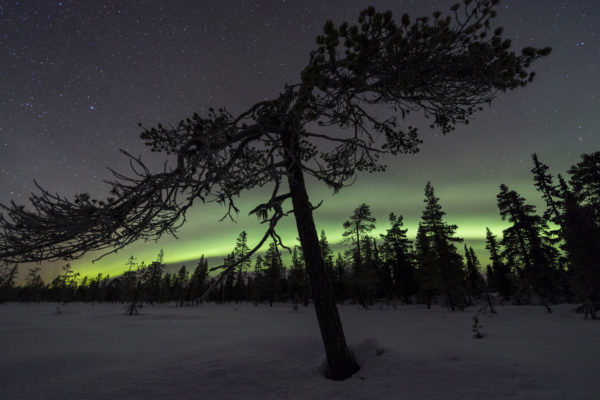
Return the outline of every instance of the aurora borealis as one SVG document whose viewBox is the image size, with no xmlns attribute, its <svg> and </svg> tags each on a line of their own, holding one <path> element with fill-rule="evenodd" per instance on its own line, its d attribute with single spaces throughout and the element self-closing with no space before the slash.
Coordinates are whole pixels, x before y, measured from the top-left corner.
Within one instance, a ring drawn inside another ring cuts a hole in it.
<svg viewBox="0 0 600 400">
<path fill-rule="evenodd" d="M 278 95 L 285 83 L 295 83 L 322 26 L 326 19 L 355 21 L 358 12 L 369 4 L 359 1 L 210 1 L 126 1 L 104 2 L 38 1 L 0 1 L 0 180 L 0 202 L 26 203 L 35 179 L 45 188 L 69 197 L 82 192 L 105 198 L 102 180 L 111 178 L 108 167 L 127 172 L 128 164 L 117 148 L 141 155 L 158 168 L 164 160 L 146 150 L 139 139 L 138 121 L 145 126 L 174 123 L 195 113 L 204 114 L 209 107 L 226 107 L 236 114 L 258 101 Z M 552 54 L 533 65 L 537 75 L 531 86 L 505 94 L 501 93 L 491 107 L 481 112 L 473 122 L 446 136 L 427 129 L 428 123 L 416 116 L 411 122 L 421 128 L 421 153 L 390 158 L 388 172 L 359 176 L 355 184 L 334 196 L 324 185 L 308 183 L 312 203 L 324 202 L 314 215 L 319 229 L 324 229 L 331 243 L 340 241 L 343 222 L 361 202 L 368 203 L 377 219 L 377 234 L 386 230 L 388 213 L 402 214 L 412 237 L 422 212 L 424 183 L 431 180 L 449 221 L 459 226 L 458 234 L 484 258 L 482 242 L 486 226 L 499 236 L 504 225 L 497 213 L 495 195 L 503 182 L 535 204 L 542 204 L 532 185 L 530 153 L 536 152 L 541 161 L 550 165 L 552 174 L 562 173 L 579 159 L 579 154 L 600 149 L 600 78 L 600 42 L 596 36 L 600 22 L 600 5 L 596 0 L 566 0 L 502 1 L 496 25 L 504 27 L 515 48 L 553 46 Z M 202 254 L 217 259 L 232 250 L 238 232 L 246 229 L 251 243 L 260 237 L 262 228 L 255 217 L 245 216 L 262 198 L 260 192 L 251 192 L 237 201 L 242 211 L 237 223 L 219 220 L 225 211 L 216 205 L 196 206 L 179 234 L 180 239 L 165 238 L 159 242 L 139 243 L 92 264 L 93 254 L 71 263 L 81 275 L 122 272 L 126 259 L 133 254 L 139 260 L 152 261 L 160 249 L 164 249 L 166 262 L 193 265 Z M 377 9 L 391 9 L 397 18 L 405 11 L 412 16 L 430 15 L 435 10 L 446 11 L 455 1 L 372 1 Z M 288 220 L 279 229 L 287 244 L 295 244 L 294 221 Z M 64 263 L 45 266 L 43 278 L 52 278 Z"/>
</svg>

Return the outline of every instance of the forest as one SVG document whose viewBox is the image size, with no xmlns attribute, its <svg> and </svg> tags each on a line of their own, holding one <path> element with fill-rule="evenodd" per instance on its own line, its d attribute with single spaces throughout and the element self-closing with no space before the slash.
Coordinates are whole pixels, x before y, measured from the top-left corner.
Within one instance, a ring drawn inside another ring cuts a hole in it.
<svg viewBox="0 0 600 400">
<path fill-rule="evenodd" d="M 376 222 L 367 203 L 359 204 L 343 223 L 345 252 L 334 254 L 324 231 L 320 232 L 319 243 L 327 274 L 338 303 L 349 303 L 368 308 L 382 301 L 395 306 L 405 304 L 440 304 L 454 311 L 478 303 L 493 313 L 495 304 L 541 305 L 550 313 L 554 304 L 577 303 L 582 305 L 578 310 L 594 320 L 600 304 L 600 159 L 600 152 L 586 154 L 562 176 L 552 177 L 549 167 L 532 154 L 532 181 L 546 206 L 541 212 L 518 193 L 504 184 L 500 185 L 497 200 L 499 216 L 510 225 L 498 236 L 486 228 L 486 247 L 491 262 L 483 267 L 471 246 L 461 245 L 464 240 L 456 236 L 457 226 L 447 223 L 441 203 L 430 183 L 425 186 L 424 207 L 415 240 L 410 240 L 401 215 L 389 213 L 387 232 L 376 237 L 370 234 Z M 131 256 L 121 275 L 112 277 L 99 273 L 96 277 L 81 276 L 66 263 L 62 273 L 50 282 L 42 282 L 39 267 L 30 268 L 22 284 L 16 285 L 17 264 L 4 263 L 0 270 L 0 302 L 101 302 L 122 303 L 127 314 L 135 314 L 145 305 L 173 303 L 183 307 L 207 302 L 269 304 L 288 301 L 296 308 L 310 304 L 311 294 L 301 247 L 286 249 L 273 240 L 266 251 L 252 258 L 248 257 L 248 235 L 242 230 L 224 261 L 224 265 L 236 265 L 225 274 L 214 274 L 203 256 L 194 268 L 183 266 L 177 271 L 167 272 L 161 249 L 155 260 L 147 264 Z M 281 255 L 286 251 L 291 251 L 291 261 L 286 266 Z"/>
</svg>

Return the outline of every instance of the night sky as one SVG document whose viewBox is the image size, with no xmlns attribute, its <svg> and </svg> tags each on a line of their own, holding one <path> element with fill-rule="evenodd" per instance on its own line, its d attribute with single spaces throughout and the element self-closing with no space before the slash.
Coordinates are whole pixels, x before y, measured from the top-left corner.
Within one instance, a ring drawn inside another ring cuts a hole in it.
<svg viewBox="0 0 600 400">
<path fill-rule="evenodd" d="M 158 169 L 162 158 L 148 152 L 139 139 L 138 121 L 145 126 L 174 123 L 196 112 L 204 115 L 209 107 L 225 107 L 235 114 L 264 99 L 276 97 L 287 83 L 296 83 L 326 19 L 355 21 L 359 11 L 371 3 L 379 10 L 391 9 L 397 19 L 405 12 L 415 17 L 448 10 L 455 1 L 242 1 L 49 1 L 0 1 L 0 201 L 26 204 L 35 179 L 48 190 L 70 197 L 83 191 L 102 198 L 108 195 L 103 180 L 111 177 L 107 167 L 127 172 L 128 164 L 117 148 L 142 156 Z M 487 225 L 499 236 L 504 225 L 498 215 L 495 197 L 502 182 L 536 204 L 542 204 L 532 186 L 530 154 L 534 152 L 557 173 L 562 173 L 585 152 L 600 151 L 600 41 L 597 35 L 600 24 L 599 0 L 503 0 L 498 9 L 497 26 L 502 26 L 516 48 L 553 46 L 553 53 L 535 63 L 536 80 L 527 87 L 498 97 L 491 107 L 478 114 L 476 120 L 448 135 L 429 130 L 422 119 L 410 121 L 421 127 L 421 153 L 390 158 L 387 173 L 359 176 L 355 185 L 334 196 L 323 184 L 308 182 L 312 202 L 325 201 L 315 214 L 318 229 L 325 229 L 331 242 L 340 242 L 343 222 L 362 201 L 368 203 L 377 219 L 377 234 L 386 230 L 388 213 L 403 214 L 412 237 L 422 212 L 425 182 L 431 181 L 447 215 L 447 221 L 459 225 L 459 234 L 485 258 L 482 239 Z M 264 197 L 262 192 L 248 192 L 238 202 L 242 207 L 238 223 L 218 222 L 225 210 L 214 205 L 198 206 L 191 212 L 178 240 L 165 238 L 159 242 L 138 243 L 93 264 L 89 261 L 100 254 L 92 254 L 72 263 L 82 274 L 121 272 L 129 255 L 150 263 L 162 247 L 167 263 L 185 263 L 192 268 L 202 253 L 217 260 L 232 249 L 238 232 L 246 230 L 252 243 L 263 233 L 255 217 L 245 216 Z M 296 244 L 293 221 L 289 220 L 279 228 L 287 244 Z M 52 278 L 64 263 L 44 266 L 44 279 Z"/>
</svg>

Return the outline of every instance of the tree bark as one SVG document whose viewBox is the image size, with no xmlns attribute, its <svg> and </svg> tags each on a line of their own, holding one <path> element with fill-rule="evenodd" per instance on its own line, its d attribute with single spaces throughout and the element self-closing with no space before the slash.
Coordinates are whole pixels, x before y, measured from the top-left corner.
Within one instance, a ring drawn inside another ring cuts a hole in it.
<svg viewBox="0 0 600 400">
<path fill-rule="evenodd" d="M 309 201 L 299 156 L 296 150 L 298 146 L 297 137 L 293 132 L 283 137 L 286 151 L 286 164 L 288 181 L 298 233 L 306 264 L 312 294 L 312 298 L 317 316 L 329 368 L 329 377 L 334 380 L 344 380 L 360 369 L 348 348 L 336 303 L 332 286 L 327 276 L 312 213 L 312 206 Z"/>
</svg>

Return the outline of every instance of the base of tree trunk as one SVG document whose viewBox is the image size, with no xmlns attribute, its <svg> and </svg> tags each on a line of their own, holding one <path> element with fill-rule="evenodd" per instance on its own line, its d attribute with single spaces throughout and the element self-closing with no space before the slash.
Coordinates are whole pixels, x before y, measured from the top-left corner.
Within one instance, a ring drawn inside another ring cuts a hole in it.
<svg viewBox="0 0 600 400">
<path fill-rule="evenodd" d="M 298 138 L 291 132 L 287 138 L 288 142 L 286 147 L 288 152 L 287 162 L 288 176 L 288 181 L 296 224 L 301 245 L 305 260 L 308 279 L 310 285 L 312 298 L 326 354 L 329 370 L 329 378 L 335 380 L 345 380 L 360 369 L 347 345 L 332 286 L 327 276 L 312 212 L 312 206 L 308 198 L 302 168 L 297 161 L 300 157 L 295 150 L 298 146 Z"/>
</svg>

